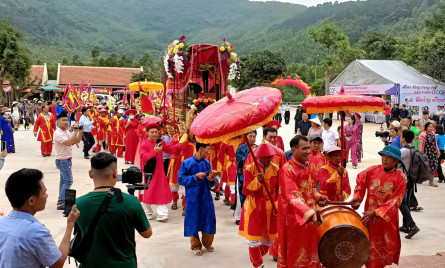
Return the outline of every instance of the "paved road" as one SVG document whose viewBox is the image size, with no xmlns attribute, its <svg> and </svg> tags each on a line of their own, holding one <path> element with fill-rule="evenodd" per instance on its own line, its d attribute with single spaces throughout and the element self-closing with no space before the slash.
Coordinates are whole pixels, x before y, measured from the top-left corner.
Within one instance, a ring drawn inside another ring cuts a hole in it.
<svg viewBox="0 0 445 268">
<path fill-rule="evenodd" d="M 188 238 L 183 237 L 183 218 L 180 210 L 170 211 L 168 223 L 151 222 L 154 234 L 151 239 L 143 239 L 137 235 L 137 252 L 139 267 L 226 267 L 230 265 L 234 267 L 250 267 L 247 244 L 243 238 L 237 234 L 237 227 L 234 222 L 231 210 L 220 201 L 215 201 L 217 220 L 217 232 L 214 243 L 215 253 L 204 252 L 203 257 L 197 257 L 192 255 Z M 54 164 L 55 156 L 44 158 L 40 155 L 40 145 L 32 135 L 32 131 L 20 129 L 15 135 L 17 153 L 8 156 L 4 167 L 0 174 L 0 211 L 9 212 L 10 206 L 3 189 L 5 181 L 12 172 L 24 167 L 41 169 L 45 176 L 44 181 L 48 189 L 49 198 L 45 211 L 37 213 L 36 218 L 48 227 L 57 243 L 61 241 L 65 228 L 65 221 L 60 212 L 55 209 L 58 195 L 59 173 Z M 402 255 L 433 255 L 437 252 L 445 252 L 445 246 L 442 240 L 445 236 L 444 228 L 445 224 L 445 184 L 440 184 L 438 188 L 433 188 L 426 185 L 419 185 L 417 194 L 420 205 L 426 209 L 422 212 L 417 212 L 412 215 L 421 230 L 412 240 L 407 240 L 402 235 Z M 364 125 L 364 158 L 356 170 L 350 169 L 351 188 L 355 186 L 355 178 L 358 173 L 370 165 L 378 164 L 380 159 L 377 153 L 383 146 L 382 142 L 374 137 L 374 132 L 379 129 L 379 125 L 368 123 Z M 73 169 L 74 183 L 72 188 L 76 189 L 79 196 L 91 191 L 93 187 L 92 181 L 88 176 L 89 160 L 83 159 L 81 149 L 74 148 Z M 293 120 L 290 125 L 283 126 L 279 131 L 284 140 L 286 149 L 289 149 L 289 142 L 293 135 Z M 275 267 L 274 263 L 270 257 L 266 257 L 265 267 Z M 118 165 L 120 169 L 127 167 L 123 159 L 119 159 Z M 124 185 L 118 183 L 117 187 L 124 189 Z M 338 125 L 339 121 L 334 120 L 334 128 Z M 74 267 L 73 262 L 65 267 Z M 260 142 L 261 134 L 256 141 Z"/>
</svg>

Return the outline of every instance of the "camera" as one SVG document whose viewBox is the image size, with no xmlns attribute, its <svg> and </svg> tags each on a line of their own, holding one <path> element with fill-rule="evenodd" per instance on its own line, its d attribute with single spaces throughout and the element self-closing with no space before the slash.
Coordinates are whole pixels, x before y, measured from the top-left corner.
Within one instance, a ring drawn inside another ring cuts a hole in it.
<svg viewBox="0 0 445 268">
<path fill-rule="evenodd" d="M 77 127 L 73 127 L 74 130 L 83 130 L 83 126 L 81 125 Z"/>
<path fill-rule="evenodd" d="M 126 169 L 122 169 L 122 183 L 136 184 L 142 182 L 142 173 L 141 169 L 135 166 L 131 166 L 130 168 Z"/>
<path fill-rule="evenodd" d="M 128 183 L 127 188 L 129 194 L 134 195 L 135 190 L 147 190 L 152 179 L 153 175 L 153 173 L 145 173 L 146 183 L 142 184 L 143 179 L 142 170 L 139 168 L 135 166 L 131 166 L 130 168 L 126 169 L 122 169 L 122 183 Z"/>
<path fill-rule="evenodd" d="M 390 132 L 389 131 L 385 131 L 381 132 L 380 131 L 376 131 L 375 134 L 376 137 L 384 138 L 388 138 L 390 134 Z"/>
</svg>

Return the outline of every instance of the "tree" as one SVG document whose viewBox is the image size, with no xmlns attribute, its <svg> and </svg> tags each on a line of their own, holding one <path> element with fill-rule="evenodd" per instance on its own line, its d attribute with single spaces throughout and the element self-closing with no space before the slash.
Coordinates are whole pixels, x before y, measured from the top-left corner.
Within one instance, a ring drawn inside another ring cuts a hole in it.
<svg viewBox="0 0 445 268">
<path fill-rule="evenodd" d="M 432 37 L 426 36 L 420 39 L 418 47 L 420 52 L 420 60 L 418 65 L 421 71 L 440 81 L 445 81 L 445 33 L 441 31 L 437 31 Z"/>
<path fill-rule="evenodd" d="M 343 68 L 353 60 L 364 56 L 365 52 L 361 49 L 350 46 L 349 39 L 334 23 L 328 22 L 318 28 L 310 28 L 308 31 L 308 35 L 316 42 L 322 45 L 326 48 L 326 56 L 323 62 L 325 69 L 325 94 L 328 96 L 331 80 L 337 70 Z"/>
<path fill-rule="evenodd" d="M 96 46 L 92 49 L 91 54 L 91 55 L 93 59 L 98 57 L 100 55 L 100 51 L 99 47 Z"/>
<path fill-rule="evenodd" d="M 21 32 L 14 28 L 12 26 L 11 22 L 6 20 L 0 20 L 0 104 L 4 105 L 6 101 L 6 96 L 3 87 L 3 82 L 7 79 L 18 81 L 23 81 L 29 77 L 29 70 L 31 66 L 30 51 L 26 48 L 22 46 L 23 36 Z"/>
<path fill-rule="evenodd" d="M 383 60 L 389 60 L 394 59 L 396 51 L 397 40 L 394 36 L 388 33 L 378 32 L 368 32 L 359 40 L 359 47 L 363 49 L 366 53 L 366 59 Z"/>
<path fill-rule="evenodd" d="M 259 86 L 268 85 L 274 80 L 278 77 L 282 75 L 286 70 L 285 59 L 278 53 L 274 53 L 267 50 L 264 51 L 256 52 L 246 56 L 240 57 L 241 70 L 239 79 L 235 81 L 235 85 L 239 90 L 243 90 L 249 88 Z"/>
<path fill-rule="evenodd" d="M 82 66 L 84 65 L 82 61 L 81 63 L 80 56 L 78 55 L 74 55 L 72 59 L 72 60 L 71 64 L 75 66 Z"/>
</svg>

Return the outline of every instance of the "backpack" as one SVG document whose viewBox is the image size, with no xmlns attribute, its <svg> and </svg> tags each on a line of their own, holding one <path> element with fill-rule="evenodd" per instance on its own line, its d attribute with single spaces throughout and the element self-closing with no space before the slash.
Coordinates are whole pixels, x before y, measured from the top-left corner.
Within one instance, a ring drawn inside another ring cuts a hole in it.
<svg viewBox="0 0 445 268">
<path fill-rule="evenodd" d="M 428 180 L 428 175 L 430 171 L 429 161 L 428 156 L 424 153 L 414 148 L 410 148 L 411 161 L 410 166 L 408 172 L 408 177 L 412 182 L 417 183 L 421 183 L 427 180 Z"/>
</svg>

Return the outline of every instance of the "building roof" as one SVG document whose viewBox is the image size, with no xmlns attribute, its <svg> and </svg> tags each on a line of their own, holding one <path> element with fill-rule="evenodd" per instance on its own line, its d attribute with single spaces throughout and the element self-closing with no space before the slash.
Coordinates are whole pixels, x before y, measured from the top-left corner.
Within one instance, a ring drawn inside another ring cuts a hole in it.
<svg viewBox="0 0 445 268">
<path fill-rule="evenodd" d="M 46 66 L 44 65 L 32 65 L 30 69 L 30 77 L 31 81 L 34 80 L 37 82 L 42 81 L 41 85 L 45 84 L 47 77 Z M 6 80 L 2 83 L 9 86 L 10 82 L 11 81 Z"/>
<path fill-rule="evenodd" d="M 412 67 L 402 61 L 394 60 L 355 60 L 346 67 L 345 70 L 332 81 L 331 86 L 358 85 L 368 85 L 391 84 L 423 85 L 439 85 L 444 83 L 438 81 L 427 75 L 421 73 Z"/>
<path fill-rule="evenodd" d="M 123 87 L 131 82 L 132 74 L 141 72 L 141 68 L 127 68 L 105 67 L 76 66 L 61 66 L 60 64 L 58 74 L 58 80 L 57 84 L 61 85 L 70 84 L 68 83 L 75 84 L 89 83 L 94 86 L 114 86 Z"/>
</svg>

